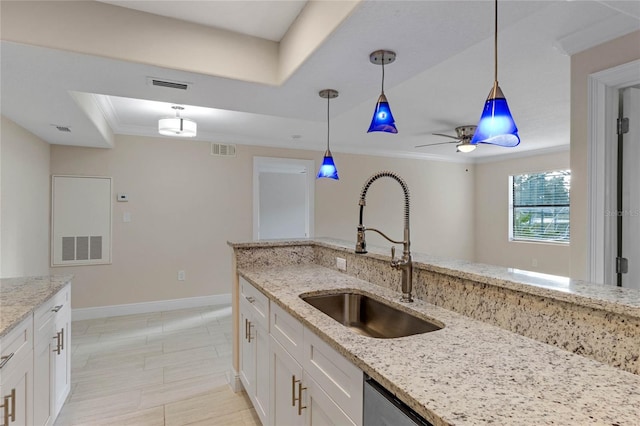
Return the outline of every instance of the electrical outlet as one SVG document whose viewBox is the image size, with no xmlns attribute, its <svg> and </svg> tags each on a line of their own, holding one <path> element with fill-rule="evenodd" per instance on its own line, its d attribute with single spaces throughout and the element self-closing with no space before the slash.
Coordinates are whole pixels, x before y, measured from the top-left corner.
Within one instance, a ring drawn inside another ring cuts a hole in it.
<svg viewBox="0 0 640 426">
<path fill-rule="evenodd" d="M 178 281 L 185 281 L 186 279 L 186 275 L 184 270 L 180 270 L 179 272 L 178 270 L 177 277 Z"/>
<path fill-rule="evenodd" d="M 344 258 L 336 257 L 336 268 L 342 271 L 346 271 L 346 259 Z"/>
<path fill-rule="evenodd" d="M 531 262 L 531 266 L 533 267 L 537 267 L 538 265 L 538 259 L 534 258 L 533 258 Z"/>
</svg>

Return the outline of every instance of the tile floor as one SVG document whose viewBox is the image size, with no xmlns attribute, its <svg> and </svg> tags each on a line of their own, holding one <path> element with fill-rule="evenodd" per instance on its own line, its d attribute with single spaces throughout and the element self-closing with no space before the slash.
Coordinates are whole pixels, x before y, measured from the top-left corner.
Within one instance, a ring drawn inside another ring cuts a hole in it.
<svg viewBox="0 0 640 426">
<path fill-rule="evenodd" d="M 79 321 L 72 322 L 71 393 L 56 422 L 55 426 L 86 425 L 168 426 L 189 425 L 261 425 L 245 393 L 234 394 L 227 383 L 226 375 L 231 365 L 231 308 L 222 306 L 208 307 Z"/>
</svg>

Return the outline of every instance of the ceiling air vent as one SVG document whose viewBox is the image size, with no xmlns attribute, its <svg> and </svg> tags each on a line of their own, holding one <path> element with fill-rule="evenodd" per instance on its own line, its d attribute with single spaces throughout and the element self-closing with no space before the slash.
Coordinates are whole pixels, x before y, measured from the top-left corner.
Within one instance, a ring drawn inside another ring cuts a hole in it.
<svg viewBox="0 0 640 426">
<path fill-rule="evenodd" d="M 69 127 L 65 126 L 58 126 L 56 125 L 57 130 L 58 130 L 62 132 L 71 132 L 71 129 Z"/>
<path fill-rule="evenodd" d="M 147 84 L 149 85 L 174 89 L 183 90 L 188 90 L 191 83 L 167 80 L 149 77 L 147 79 Z"/>
<path fill-rule="evenodd" d="M 227 144 L 211 143 L 211 155 L 216 156 L 229 156 L 236 157 L 236 145 Z"/>
</svg>

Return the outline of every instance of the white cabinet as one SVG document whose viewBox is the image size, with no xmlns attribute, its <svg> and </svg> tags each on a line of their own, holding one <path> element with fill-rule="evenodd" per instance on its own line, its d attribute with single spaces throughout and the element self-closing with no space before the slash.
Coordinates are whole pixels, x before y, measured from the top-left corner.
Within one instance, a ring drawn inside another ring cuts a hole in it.
<svg viewBox="0 0 640 426">
<path fill-rule="evenodd" d="M 294 318 L 273 302 L 270 305 L 270 363 L 271 399 L 269 424 L 298 426 L 307 425 L 362 425 L 362 372 Z"/>
<path fill-rule="evenodd" d="M 241 279 L 240 301 L 240 378 L 246 391 L 254 406 L 259 417 L 263 424 L 267 424 L 269 405 L 269 363 L 268 350 L 269 346 L 268 323 L 269 300 L 265 296 L 244 280 Z"/>
<path fill-rule="evenodd" d="M 53 424 L 63 405 L 70 391 L 70 324 L 71 320 L 70 299 L 70 285 L 68 284 L 53 297 L 38 308 L 34 313 L 34 346 L 35 350 L 33 366 L 34 376 L 34 398 L 33 425 L 48 425 Z"/>
<path fill-rule="evenodd" d="M 33 318 L 31 315 L 6 335 L 0 338 L 0 420 L 2 426 L 17 426 L 33 424 Z"/>
</svg>

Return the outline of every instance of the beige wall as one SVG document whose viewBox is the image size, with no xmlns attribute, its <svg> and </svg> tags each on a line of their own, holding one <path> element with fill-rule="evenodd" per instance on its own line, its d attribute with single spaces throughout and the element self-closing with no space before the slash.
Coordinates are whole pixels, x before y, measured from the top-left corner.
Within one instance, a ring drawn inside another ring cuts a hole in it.
<svg viewBox="0 0 640 426">
<path fill-rule="evenodd" d="M 570 276 L 570 246 L 565 244 L 522 242 L 509 241 L 508 229 L 509 225 L 509 184 L 508 179 L 510 175 L 532 172 L 539 172 L 564 169 L 569 168 L 569 150 L 556 153 L 477 164 L 476 169 L 475 190 L 476 194 L 475 223 L 476 236 L 475 247 L 475 258 L 477 262 L 511 267 L 555 275 Z M 571 237 L 573 245 L 573 233 Z"/>
<path fill-rule="evenodd" d="M 398 173 L 406 182 L 409 188 L 411 201 L 411 233 L 412 251 L 459 259 L 474 260 L 474 226 L 470 216 L 474 202 L 473 180 L 474 166 L 466 164 L 388 158 L 342 154 L 336 154 L 335 159 L 340 177 L 338 182 L 325 179 L 316 184 L 316 235 L 334 237 L 355 242 L 359 210 L 358 201 L 363 184 L 373 174 L 382 170 L 389 170 Z M 364 215 L 365 226 L 379 229 L 393 239 L 403 240 L 404 200 L 402 189 L 396 181 L 387 177 L 378 179 L 368 190 Z M 390 247 L 389 243 L 374 233 L 367 233 L 367 244 Z"/>
<path fill-rule="evenodd" d="M 115 149 L 98 149 L 58 146 L 51 147 L 51 173 L 112 176 L 115 193 L 124 192 L 129 195 L 129 203 L 114 203 L 113 244 L 113 265 L 54 268 L 54 272 L 74 272 L 73 308 L 93 307 L 231 293 L 231 251 L 226 244 L 227 240 L 250 240 L 252 236 L 252 169 L 254 156 L 312 159 L 319 163 L 322 153 L 238 145 L 236 158 L 209 156 L 210 145 L 205 142 L 124 136 L 116 136 Z M 315 236 L 332 236 L 354 241 L 357 222 L 357 202 L 361 186 L 369 175 L 383 169 L 395 170 L 405 177 L 413 194 L 412 223 L 414 250 L 469 259 L 473 258 L 473 224 L 463 221 L 473 204 L 472 171 L 461 165 L 414 160 L 398 160 L 335 153 L 341 178 L 339 182 L 324 179 L 316 182 Z M 395 238 L 401 238 L 402 193 L 398 184 L 390 180 L 372 186 L 366 218 L 368 225 L 381 227 Z M 186 270 L 186 281 L 177 281 L 177 270 Z M 131 213 L 131 222 L 123 223 L 122 216 L 125 211 Z M 465 222 L 459 233 L 457 222 Z M 384 191 L 385 184 L 391 184 L 388 193 Z M 452 232 L 460 236 L 451 239 Z"/>
<path fill-rule="evenodd" d="M 8 119 L 1 116 L 0 153 L 1 162 L 0 193 L 0 278 L 23 276 L 45 275 L 49 273 L 49 236 L 50 184 L 49 175 L 50 145 Z"/>
<path fill-rule="evenodd" d="M 640 30 L 574 55 L 571 58 L 571 164 L 572 176 L 571 199 L 571 278 L 584 279 L 587 273 L 587 219 L 588 197 L 588 175 L 587 155 L 588 109 L 587 88 L 588 76 L 593 73 L 614 67 L 640 58 Z"/>
</svg>

